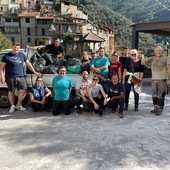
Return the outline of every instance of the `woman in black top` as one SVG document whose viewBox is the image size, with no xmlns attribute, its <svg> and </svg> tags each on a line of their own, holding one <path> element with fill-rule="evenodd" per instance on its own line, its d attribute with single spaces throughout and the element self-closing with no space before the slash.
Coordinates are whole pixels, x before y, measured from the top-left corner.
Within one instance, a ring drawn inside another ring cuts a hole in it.
<svg viewBox="0 0 170 170">
<path fill-rule="evenodd" d="M 131 57 L 127 62 L 125 66 L 125 68 L 123 74 L 123 80 L 122 82 L 125 86 L 125 106 L 124 110 L 128 110 L 129 98 L 130 93 L 131 89 L 131 85 L 132 86 L 134 95 L 134 105 L 135 103 L 134 111 L 138 111 L 139 100 L 139 96 L 141 84 L 143 77 L 144 68 L 142 64 L 141 65 L 141 60 L 138 59 L 138 53 L 136 49 L 131 49 L 130 52 Z M 135 85 L 131 83 L 131 79 L 133 75 L 134 76 L 140 80 L 140 82 L 136 84 Z"/>
</svg>

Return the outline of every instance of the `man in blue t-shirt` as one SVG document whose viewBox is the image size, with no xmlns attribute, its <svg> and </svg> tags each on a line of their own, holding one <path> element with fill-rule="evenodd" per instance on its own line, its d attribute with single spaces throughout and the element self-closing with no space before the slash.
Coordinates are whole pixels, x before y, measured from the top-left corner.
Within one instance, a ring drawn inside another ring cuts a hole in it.
<svg viewBox="0 0 170 170">
<path fill-rule="evenodd" d="M 26 94 L 27 85 L 24 77 L 24 62 L 26 65 L 34 74 L 39 75 L 39 73 L 37 73 L 29 61 L 24 53 L 19 52 L 20 48 L 20 43 L 16 42 L 14 42 L 12 46 L 12 51 L 6 54 L 2 59 L 0 63 L 0 83 L 4 84 L 6 82 L 8 89 L 8 96 L 11 106 L 9 112 L 9 113 L 13 113 L 15 110 L 16 109 L 22 111 L 26 109 L 22 106 L 22 102 Z M 15 94 L 14 96 L 15 89 L 19 90 L 18 101 L 16 106 L 14 105 L 15 103 Z"/>
<path fill-rule="evenodd" d="M 53 105 L 52 114 L 55 116 L 60 114 L 60 108 L 61 106 L 65 115 L 69 115 L 70 113 L 70 94 L 73 86 L 71 78 L 68 76 L 66 76 L 66 68 L 64 66 L 60 66 L 58 69 L 58 75 L 53 78 L 52 83 L 53 88 L 54 92 L 54 96 Z"/>
<path fill-rule="evenodd" d="M 94 59 L 93 59 L 91 63 L 92 67 L 94 67 L 96 71 L 96 73 L 98 73 L 106 79 L 108 79 L 108 74 L 109 70 L 108 67 L 110 64 L 108 57 L 105 56 L 105 51 L 103 47 L 100 47 L 99 50 L 99 56 Z"/>
</svg>

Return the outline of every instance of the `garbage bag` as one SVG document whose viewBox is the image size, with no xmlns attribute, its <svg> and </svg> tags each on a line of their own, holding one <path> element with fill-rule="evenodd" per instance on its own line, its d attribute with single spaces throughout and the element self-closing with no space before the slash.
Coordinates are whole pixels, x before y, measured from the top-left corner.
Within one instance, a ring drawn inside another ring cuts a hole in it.
<svg viewBox="0 0 170 170">
<path fill-rule="evenodd" d="M 45 53 L 40 56 L 44 59 L 45 59 L 46 63 L 46 65 L 49 65 L 54 63 L 52 54 L 46 53 Z"/>
<path fill-rule="evenodd" d="M 64 59 L 59 59 L 57 62 L 58 66 L 65 66 L 66 62 L 66 60 Z"/>
<path fill-rule="evenodd" d="M 67 59 L 67 60 L 65 64 L 66 67 L 78 65 L 81 65 L 81 63 L 80 59 L 74 58 L 71 58 Z"/>
<path fill-rule="evenodd" d="M 81 66 L 79 65 L 76 65 L 72 66 L 68 66 L 66 70 L 66 73 L 69 74 L 81 74 Z"/>
<path fill-rule="evenodd" d="M 51 66 L 46 66 L 43 71 L 44 74 L 55 74 L 57 72 L 58 68 L 59 67 L 53 66 L 49 65 Z"/>
</svg>

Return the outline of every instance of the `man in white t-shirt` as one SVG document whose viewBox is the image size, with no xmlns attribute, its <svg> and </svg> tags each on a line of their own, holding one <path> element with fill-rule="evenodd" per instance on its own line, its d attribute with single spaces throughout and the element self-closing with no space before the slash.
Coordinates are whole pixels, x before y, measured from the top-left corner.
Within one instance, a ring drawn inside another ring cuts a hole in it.
<svg viewBox="0 0 170 170">
<path fill-rule="evenodd" d="M 90 79 L 89 81 L 88 78 L 88 73 L 87 71 L 83 71 L 82 74 L 82 78 L 78 83 L 77 81 L 76 88 L 76 97 L 75 101 L 77 109 L 77 113 L 80 113 L 78 114 L 82 113 L 82 110 L 80 106 L 82 103 L 84 110 L 85 111 L 89 111 L 90 109 L 90 105 L 89 101 L 90 103 L 89 97 L 87 91 L 88 91 L 88 87 L 91 83 Z"/>
</svg>

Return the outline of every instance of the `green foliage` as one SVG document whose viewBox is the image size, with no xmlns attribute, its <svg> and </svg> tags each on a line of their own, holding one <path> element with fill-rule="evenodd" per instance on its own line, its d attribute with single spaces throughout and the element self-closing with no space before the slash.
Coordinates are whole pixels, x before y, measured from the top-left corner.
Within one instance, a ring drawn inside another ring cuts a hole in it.
<svg viewBox="0 0 170 170">
<path fill-rule="evenodd" d="M 125 0 L 104 0 L 106 1 L 100 0 L 95 0 L 98 2 L 108 7 L 114 11 L 118 12 L 130 19 L 134 22 L 138 23 L 141 22 L 160 21 L 169 21 L 170 19 L 169 10 L 162 6 L 163 5 L 167 7 L 167 8 L 170 7 L 170 1 L 168 0 L 161 0 L 160 3 L 159 3 L 154 0 Z M 161 3 L 162 5 L 159 4 Z"/>
<path fill-rule="evenodd" d="M 0 33 L 0 50 L 7 49 L 7 48 L 11 48 L 12 44 L 11 42 L 4 34 Z"/>
</svg>

